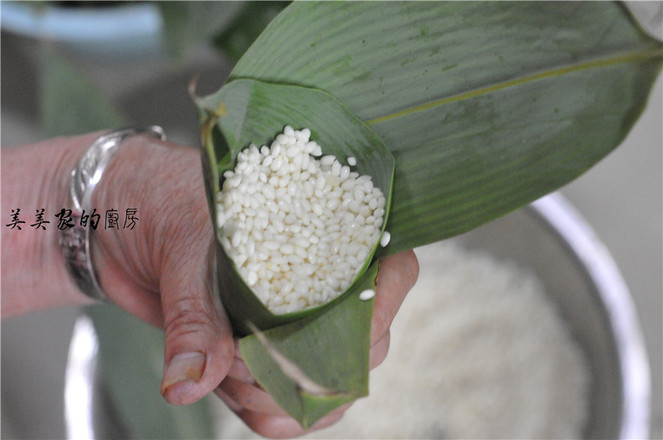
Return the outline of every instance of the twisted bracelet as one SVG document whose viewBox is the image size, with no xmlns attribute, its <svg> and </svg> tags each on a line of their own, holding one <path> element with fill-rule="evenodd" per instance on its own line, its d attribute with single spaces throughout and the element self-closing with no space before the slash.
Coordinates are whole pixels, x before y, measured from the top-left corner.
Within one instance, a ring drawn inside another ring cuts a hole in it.
<svg viewBox="0 0 663 440">
<path fill-rule="evenodd" d="M 93 299 L 104 301 L 108 299 L 99 284 L 91 257 L 90 234 L 90 227 L 84 227 L 80 220 L 83 214 L 91 211 L 92 195 L 96 186 L 100 181 L 108 164 L 120 145 L 128 138 L 137 135 L 146 134 L 162 140 L 166 138 L 161 126 L 150 126 L 145 128 L 127 128 L 108 133 L 98 138 L 87 150 L 71 173 L 70 182 L 70 196 L 72 204 L 71 216 L 73 221 L 73 227 L 64 228 L 59 238 L 59 243 L 70 272 L 80 290 L 87 296 Z"/>
</svg>

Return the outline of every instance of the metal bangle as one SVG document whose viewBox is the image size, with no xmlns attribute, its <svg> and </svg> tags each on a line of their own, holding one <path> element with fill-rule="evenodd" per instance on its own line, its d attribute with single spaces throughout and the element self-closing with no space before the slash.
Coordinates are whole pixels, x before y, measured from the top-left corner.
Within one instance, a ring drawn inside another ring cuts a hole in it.
<svg viewBox="0 0 663 440">
<path fill-rule="evenodd" d="M 128 138 L 135 135 L 146 134 L 162 140 L 166 138 L 163 129 L 158 126 L 150 126 L 145 128 L 127 128 L 108 133 L 98 138 L 87 150 L 71 173 L 70 182 L 70 195 L 72 206 L 71 215 L 73 226 L 64 228 L 59 238 L 59 243 L 70 272 L 80 290 L 87 296 L 93 299 L 104 301 L 108 299 L 99 284 L 91 257 L 90 234 L 91 225 L 81 225 L 81 217 L 86 212 L 91 213 L 92 195 L 96 186 L 100 181 L 108 164 L 120 145 Z"/>
</svg>

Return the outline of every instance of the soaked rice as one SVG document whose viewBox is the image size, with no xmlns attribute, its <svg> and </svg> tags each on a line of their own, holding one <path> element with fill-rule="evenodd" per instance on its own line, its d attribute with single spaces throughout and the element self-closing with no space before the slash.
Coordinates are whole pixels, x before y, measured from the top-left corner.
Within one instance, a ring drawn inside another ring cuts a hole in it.
<svg viewBox="0 0 663 440">
<path fill-rule="evenodd" d="M 327 303 L 345 291 L 353 282 L 380 236 L 385 211 L 386 199 L 380 188 L 373 185 L 371 175 L 361 175 L 349 167 L 358 163 L 355 157 L 346 158 L 349 165 L 344 165 L 333 155 L 322 155 L 322 147 L 310 139 L 311 131 L 307 128 L 298 131 L 287 125 L 269 146 L 250 146 L 238 154 L 236 167 L 224 173 L 223 189 L 217 195 L 217 226 L 222 229 L 221 244 L 244 280 L 266 307 L 275 314 L 289 313 Z M 390 238 L 388 232 L 382 239 L 381 245 L 386 247 Z"/>
</svg>

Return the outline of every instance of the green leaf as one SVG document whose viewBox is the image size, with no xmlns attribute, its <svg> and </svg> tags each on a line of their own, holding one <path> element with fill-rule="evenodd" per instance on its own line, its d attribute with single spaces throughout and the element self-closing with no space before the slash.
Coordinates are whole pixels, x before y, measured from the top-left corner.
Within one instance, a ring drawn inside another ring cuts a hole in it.
<svg viewBox="0 0 663 440">
<path fill-rule="evenodd" d="M 571 181 L 602 158 L 621 142 L 643 109 L 650 88 L 661 68 L 662 44 L 644 35 L 621 5 L 605 2 L 351 2 L 298 2 L 290 6 L 272 22 L 234 68 L 229 79 L 252 78 L 268 82 L 314 87 L 330 93 L 376 130 L 394 154 L 397 163 L 391 216 L 388 228 L 393 236 L 387 253 L 393 253 L 459 234 L 507 213 Z"/>
<path fill-rule="evenodd" d="M 366 289 L 375 289 L 374 281 L 377 274 L 377 262 L 350 290 L 335 307 L 326 308 L 324 312 L 263 332 L 271 348 L 276 350 L 288 359 L 294 362 L 303 375 L 324 390 L 306 388 L 307 382 L 302 383 L 301 374 L 287 374 L 288 370 L 270 352 L 255 334 L 241 339 L 240 348 L 242 357 L 256 379 L 281 407 L 296 419 L 307 429 L 334 408 L 368 394 L 370 329 L 373 301 L 359 300 L 359 294 Z"/>
<path fill-rule="evenodd" d="M 273 18 L 286 6 L 291 2 L 287 1 L 273 1 L 250 1 L 241 3 L 243 7 L 226 29 L 214 38 L 214 44 L 228 55 L 232 59 L 236 61 L 241 57 Z"/>
<path fill-rule="evenodd" d="M 45 132 L 47 136 L 58 136 L 79 134 L 83 132 L 126 126 L 126 121 L 121 114 L 83 73 L 69 59 L 50 44 L 43 44 L 41 54 L 41 117 Z"/>
<path fill-rule="evenodd" d="M 232 1 L 215 1 L 211 2 L 189 1 L 168 1 L 164 2 L 156 2 L 163 20 L 164 40 L 168 52 L 174 57 L 182 57 L 190 47 L 202 43 L 207 43 L 227 26 L 234 22 L 243 7 L 242 2 Z"/>
</svg>

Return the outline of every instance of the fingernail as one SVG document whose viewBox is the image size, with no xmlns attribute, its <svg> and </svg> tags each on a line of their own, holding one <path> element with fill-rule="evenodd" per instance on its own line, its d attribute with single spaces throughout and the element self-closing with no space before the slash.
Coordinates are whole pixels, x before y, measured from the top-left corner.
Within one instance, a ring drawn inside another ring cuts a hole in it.
<svg viewBox="0 0 663 440">
<path fill-rule="evenodd" d="M 204 370 L 206 359 L 205 353 L 197 352 L 181 353 L 173 357 L 165 370 L 160 393 L 164 394 L 170 386 L 180 382 L 191 381 L 197 382 L 202 376 Z"/>
</svg>

